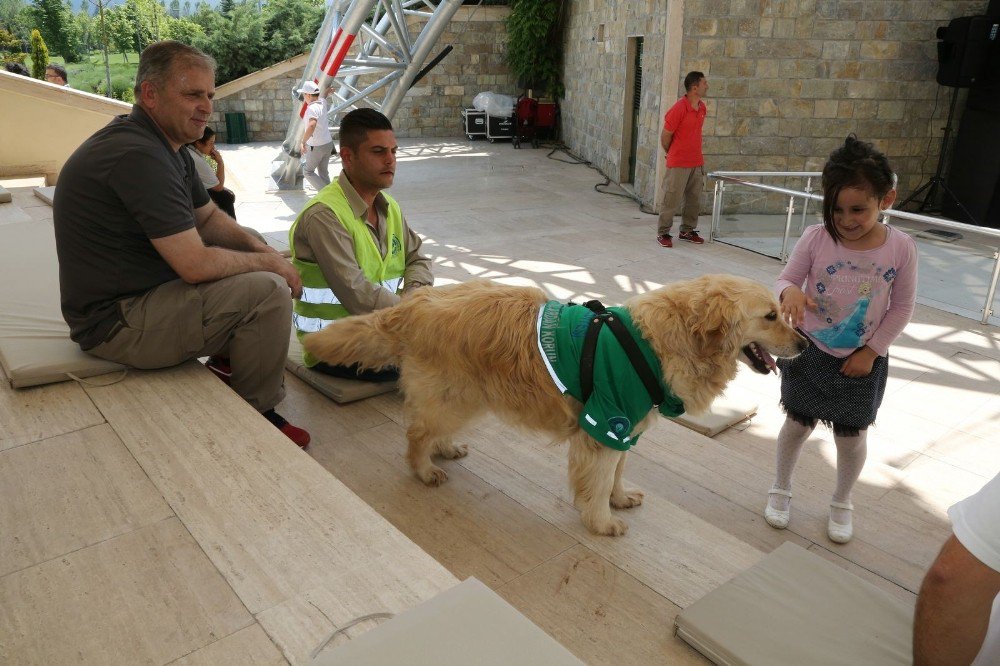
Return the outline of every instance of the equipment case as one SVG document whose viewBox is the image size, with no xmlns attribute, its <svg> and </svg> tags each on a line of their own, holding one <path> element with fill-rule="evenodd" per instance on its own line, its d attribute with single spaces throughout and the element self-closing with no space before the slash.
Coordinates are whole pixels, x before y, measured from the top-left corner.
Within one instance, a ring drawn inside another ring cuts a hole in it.
<svg viewBox="0 0 1000 666">
<path fill-rule="evenodd" d="M 487 117 L 485 111 L 481 111 L 474 108 L 467 108 L 462 111 L 465 132 L 469 140 L 480 137 L 485 137 L 487 134 Z"/>
<path fill-rule="evenodd" d="M 514 124 L 512 116 L 487 116 L 486 137 L 491 143 L 499 139 L 511 139 L 514 135 Z"/>
</svg>

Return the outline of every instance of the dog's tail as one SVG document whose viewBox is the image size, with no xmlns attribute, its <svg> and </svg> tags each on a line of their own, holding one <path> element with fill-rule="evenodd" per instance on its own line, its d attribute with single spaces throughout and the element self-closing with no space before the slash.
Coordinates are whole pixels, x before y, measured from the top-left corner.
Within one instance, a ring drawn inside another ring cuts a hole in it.
<svg viewBox="0 0 1000 666">
<path fill-rule="evenodd" d="M 400 364 L 401 340 L 396 333 L 398 321 L 401 314 L 398 307 L 392 307 L 365 315 L 351 316 L 334 322 L 318 332 L 303 337 L 303 347 L 314 356 L 331 365 L 349 365 L 357 363 L 364 369 L 377 371 Z"/>
</svg>

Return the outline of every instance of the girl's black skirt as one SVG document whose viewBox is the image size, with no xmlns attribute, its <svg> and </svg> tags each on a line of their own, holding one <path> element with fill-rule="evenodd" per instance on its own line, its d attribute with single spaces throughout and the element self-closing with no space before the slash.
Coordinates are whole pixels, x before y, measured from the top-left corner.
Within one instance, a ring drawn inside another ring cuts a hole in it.
<svg viewBox="0 0 1000 666">
<path fill-rule="evenodd" d="M 880 356 L 875 359 L 871 373 L 866 377 L 852 378 L 842 375 L 840 369 L 846 359 L 833 356 L 821 350 L 813 344 L 806 351 L 791 359 L 778 359 L 777 364 L 781 372 L 781 405 L 788 416 L 803 425 L 814 426 L 820 420 L 840 435 L 855 436 L 874 422 L 883 398 L 888 374 L 888 358 Z"/>
</svg>

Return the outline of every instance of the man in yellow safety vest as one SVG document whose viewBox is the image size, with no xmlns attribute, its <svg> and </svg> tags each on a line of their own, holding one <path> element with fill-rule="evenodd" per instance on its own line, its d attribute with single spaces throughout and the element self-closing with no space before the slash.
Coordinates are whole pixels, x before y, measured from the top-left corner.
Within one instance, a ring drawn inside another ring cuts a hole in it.
<svg viewBox="0 0 1000 666">
<path fill-rule="evenodd" d="M 389 120 L 375 109 L 361 108 L 346 114 L 341 121 L 339 136 L 343 170 L 338 178 L 318 192 L 298 216 L 289 233 L 293 264 L 302 278 L 303 292 L 293 305 L 293 323 L 299 337 L 317 331 L 341 317 L 367 313 L 396 304 L 405 292 L 433 283 L 429 258 L 420 253 L 421 239 L 408 226 L 396 201 L 381 190 L 392 186 L 396 167 L 397 143 Z M 372 381 L 390 381 L 398 378 L 398 372 L 361 370 L 356 366 L 331 366 L 304 352 L 304 363 L 307 367 L 335 376 Z"/>
</svg>

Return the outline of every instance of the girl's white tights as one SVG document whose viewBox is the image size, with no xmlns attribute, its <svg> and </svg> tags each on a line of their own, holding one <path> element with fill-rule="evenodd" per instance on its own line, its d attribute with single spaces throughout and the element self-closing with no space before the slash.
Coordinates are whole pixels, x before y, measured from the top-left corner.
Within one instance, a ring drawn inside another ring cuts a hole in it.
<svg viewBox="0 0 1000 666">
<path fill-rule="evenodd" d="M 859 477 L 866 460 L 867 454 L 867 430 L 862 430 L 855 436 L 849 437 L 835 434 L 834 439 L 837 449 L 837 484 L 832 500 L 846 503 L 850 501 L 852 488 Z M 847 524 L 851 522 L 850 511 L 841 508 L 831 507 L 831 519 L 840 524 Z"/>
<path fill-rule="evenodd" d="M 834 440 L 837 450 L 837 484 L 832 500 L 846 503 L 850 501 L 852 489 L 862 470 L 867 457 L 867 430 L 862 430 L 855 436 L 834 435 Z M 787 417 L 777 438 L 775 488 L 791 490 L 791 479 L 804 443 L 814 429 Z M 783 495 L 771 494 L 768 501 L 771 507 L 780 511 L 787 511 L 791 500 Z M 850 514 L 846 509 L 831 508 L 831 516 L 835 522 L 842 524 L 850 523 Z"/>
<path fill-rule="evenodd" d="M 786 418 L 777 438 L 776 467 L 776 479 L 773 487 L 790 491 L 792 474 L 797 463 L 803 445 L 816 426 L 805 426 L 790 418 Z M 787 511 L 790 503 L 790 498 L 783 495 L 771 494 L 768 499 L 771 508 L 781 511 Z"/>
</svg>

